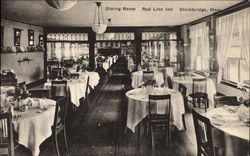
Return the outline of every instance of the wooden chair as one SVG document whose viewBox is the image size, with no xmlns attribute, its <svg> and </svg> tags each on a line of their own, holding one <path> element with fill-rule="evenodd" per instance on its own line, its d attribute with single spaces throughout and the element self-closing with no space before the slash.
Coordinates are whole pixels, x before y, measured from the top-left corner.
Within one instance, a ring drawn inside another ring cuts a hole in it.
<svg viewBox="0 0 250 156">
<path fill-rule="evenodd" d="M 79 73 L 71 73 L 70 76 L 71 79 L 79 79 L 80 76 Z"/>
<path fill-rule="evenodd" d="M 67 88 L 67 81 L 63 80 L 61 81 L 52 81 L 51 84 L 52 84 L 51 89 L 51 98 L 55 100 L 61 99 L 60 98 L 68 95 Z"/>
<path fill-rule="evenodd" d="M 50 90 L 46 89 L 31 89 L 30 91 L 29 89 L 30 97 L 42 98 L 45 98 L 50 99 Z"/>
<path fill-rule="evenodd" d="M 171 145 L 171 95 L 149 95 L 149 113 L 148 118 L 150 130 L 151 138 L 151 142 L 153 150 L 153 152 L 155 148 L 154 139 L 154 130 L 157 130 L 156 128 L 160 128 L 158 130 L 163 130 L 164 128 L 165 135 L 167 132 L 166 138 L 167 144 L 169 148 Z M 157 105 L 159 102 L 163 102 L 166 103 L 166 112 L 163 114 L 157 114 L 156 107 L 157 109 Z"/>
<path fill-rule="evenodd" d="M 50 73 L 49 78 L 53 80 L 57 78 L 62 78 L 62 68 L 52 68 Z"/>
<path fill-rule="evenodd" d="M 85 95 L 88 106 L 89 104 L 89 96 L 88 91 L 90 87 L 89 85 L 89 81 L 90 77 L 88 75 L 86 86 Z"/>
<path fill-rule="evenodd" d="M 168 88 L 173 89 L 173 84 L 172 80 L 170 76 L 167 76 L 167 80 Z"/>
<path fill-rule="evenodd" d="M 88 107 L 89 103 L 89 95 L 88 90 L 90 90 L 89 81 L 89 76 L 88 76 L 86 84 L 85 94 L 85 98 L 83 98 L 83 97 L 79 99 L 79 103 L 81 104 L 84 103 L 84 99 L 85 100 Z M 73 105 L 72 104 L 73 111 L 76 112 L 77 110 L 77 106 Z"/>
<path fill-rule="evenodd" d="M 238 105 L 237 98 L 236 96 L 215 96 L 214 99 L 214 106 L 216 106 L 214 107 L 227 105 L 232 106 L 236 106 Z"/>
<path fill-rule="evenodd" d="M 152 71 L 143 71 L 143 81 L 145 82 L 149 80 L 152 80 L 154 77 L 154 72 Z"/>
<path fill-rule="evenodd" d="M 5 155 L 14 156 L 14 139 L 13 132 L 12 117 L 11 113 L 1 113 L 0 116 L 0 155 Z"/>
<path fill-rule="evenodd" d="M 195 130 L 197 145 L 197 155 L 200 156 L 202 155 L 207 156 L 216 156 L 213 142 L 211 128 L 211 124 L 209 119 L 203 116 L 198 113 L 193 109 L 192 111 L 193 117 L 194 126 Z"/>
<path fill-rule="evenodd" d="M 186 95 L 187 89 L 185 85 L 181 84 L 179 84 L 178 89 L 178 91 L 182 94 L 184 106 L 185 108 L 185 112 L 189 111 L 188 110 L 187 105 L 187 99 Z M 182 118 L 184 126 L 184 130 L 186 130 L 186 128 L 185 117 L 183 113 Z"/>
<path fill-rule="evenodd" d="M 191 102 L 192 103 L 194 108 L 197 107 L 200 109 L 204 109 L 206 113 L 208 106 L 209 108 L 209 103 L 208 96 L 206 92 L 207 88 L 207 79 L 205 78 L 195 78 L 193 79 L 192 90 L 192 94 L 191 94 L 188 96 L 192 99 Z"/>
<path fill-rule="evenodd" d="M 57 100 L 55 114 L 54 119 L 54 123 L 52 127 L 52 132 L 53 140 L 55 144 L 57 155 L 58 156 L 60 156 L 60 153 L 58 145 L 58 137 L 57 137 L 60 132 L 64 133 L 63 134 L 65 146 L 66 150 L 68 147 L 67 141 L 66 128 L 65 122 L 66 120 L 67 114 L 68 96 L 65 96 Z"/>
</svg>

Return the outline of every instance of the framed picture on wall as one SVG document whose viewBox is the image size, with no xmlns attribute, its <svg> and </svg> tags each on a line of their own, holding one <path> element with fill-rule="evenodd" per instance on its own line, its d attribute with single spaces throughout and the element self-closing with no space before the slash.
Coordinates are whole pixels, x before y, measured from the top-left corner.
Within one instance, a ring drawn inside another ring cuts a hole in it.
<svg viewBox="0 0 250 156">
<path fill-rule="evenodd" d="M 40 34 L 39 37 L 39 45 L 42 46 L 43 46 L 44 40 L 43 35 Z"/>
<path fill-rule="evenodd" d="M 29 29 L 28 32 L 28 45 L 30 46 L 34 46 L 34 30 Z"/>
<path fill-rule="evenodd" d="M 20 46 L 21 33 L 22 29 L 14 28 L 14 46 Z"/>
</svg>

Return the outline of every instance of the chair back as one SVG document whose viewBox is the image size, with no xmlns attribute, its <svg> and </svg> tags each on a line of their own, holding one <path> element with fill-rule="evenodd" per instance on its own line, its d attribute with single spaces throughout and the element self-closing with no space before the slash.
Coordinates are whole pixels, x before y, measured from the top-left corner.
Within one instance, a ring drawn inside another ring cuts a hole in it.
<svg viewBox="0 0 250 156">
<path fill-rule="evenodd" d="M 63 97 L 68 95 L 67 92 L 67 81 L 63 80 L 61 81 L 51 81 L 52 86 L 51 87 L 51 95 L 52 99 L 56 99 L 58 97 Z"/>
<path fill-rule="evenodd" d="M 152 80 L 154 77 L 154 72 L 152 71 L 143 71 L 143 81 L 145 82 L 149 80 Z"/>
<path fill-rule="evenodd" d="M 184 85 L 180 83 L 178 87 L 178 90 L 182 95 L 184 101 L 184 105 L 186 103 L 186 99 L 185 101 L 187 94 L 186 96 L 187 91 L 187 87 Z"/>
<path fill-rule="evenodd" d="M 215 96 L 214 99 L 214 103 L 216 108 L 218 104 L 222 105 L 237 106 L 238 105 L 237 101 L 237 97 L 235 96 Z"/>
<path fill-rule="evenodd" d="M 45 98 L 50 99 L 50 90 L 46 89 L 31 89 L 30 91 L 29 89 L 30 97 L 41 98 Z"/>
<path fill-rule="evenodd" d="M 62 76 L 62 68 L 52 68 L 50 74 L 49 78 L 52 79 L 61 78 Z"/>
<path fill-rule="evenodd" d="M 166 106 L 166 109 L 164 108 L 166 110 L 166 112 L 164 114 L 165 117 L 169 119 L 170 119 L 170 116 L 171 112 L 170 114 L 171 104 L 171 95 L 149 95 L 149 119 L 152 119 L 154 115 L 160 114 L 157 111 L 157 109 L 158 105 L 159 105 L 164 103 L 164 107 Z"/>
<path fill-rule="evenodd" d="M 67 115 L 68 100 L 68 96 L 65 96 L 57 100 L 55 114 L 54 118 L 53 131 L 54 131 L 62 126 L 65 126 L 65 123 Z"/>
<path fill-rule="evenodd" d="M 70 76 L 71 79 L 79 79 L 80 75 L 79 77 L 79 73 L 71 73 Z"/>
<path fill-rule="evenodd" d="M 207 89 L 207 78 L 193 78 L 192 81 L 192 93 L 198 93 L 196 92 L 206 93 Z"/>
<path fill-rule="evenodd" d="M 173 89 L 173 84 L 172 80 L 170 76 L 167 76 L 166 80 L 167 79 L 168 88 Z"/>
<path fill-rule="evenodd" d="M 185 72 L 177 72 L 176 75 L 177 73 L 177 77 L 185 76 L 186 75 Z"/>
<path fill-rule="evenodd" d="M 12 117 L 11 113 L 0 113 L 0 155 L 5 154 L 5 155 L 14 156 L 14 139 L 13 132 Z"/>
<path fill-rule="evenodd" d="M 195 131 L 196 136 L 197 146 L 198 155 L 201 155 L 201 153 L 206 156 L 215 156 L 214 146 L 212 136 L 211 128 L 211 124 L 209 119 L 203 116 L 198 113 L 193 109 L 192 112 L 194 125 Z"/>
<path fill-rule="evenodd" d="M 90 77 L 88 76 L 86 85 L 85 96 L 88 101 L 88 95 L 89 85 L 89 81 Z"/>
</svg>

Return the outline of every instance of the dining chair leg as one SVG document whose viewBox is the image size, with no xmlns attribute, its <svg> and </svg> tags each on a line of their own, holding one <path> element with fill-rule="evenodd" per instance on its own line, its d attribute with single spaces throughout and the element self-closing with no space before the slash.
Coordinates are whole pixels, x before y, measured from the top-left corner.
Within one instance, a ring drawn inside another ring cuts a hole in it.
<svg viewBox="0 0 250 156">
<path fill-rule="evenodd" d="M 155 156 L 156 154 L 155 145 L 155 141 L 154 138 L 155 140 L 153 130 L 153 125 L 150 124 L 150 129 L 151 143 L 151 156 Z"/>
<path fill-rule="evenodd" d="M 186 131 L 186 125 L 185 118 L 185 114 L 182 114 L 182 119 L 183 123 L 184 131 Z"/>
<path fill-rule="evenodd" d="M 60 155 L 58 144 L 58 139 L 56 133 L 54 136 L 54 141 L 56 150 L 57 156 L 61 156 Z"/>
<path fill-rule="evenodd" d="M 138 132 L 137 139 L 137 152 L 139 156 L 140 154 L 140 127 L 141 125 L 139 123 L 138 127 L 138 131 L 137 134 Z"/>
<path fill-rule="evenodd" d="M 151 144 L 153 151 L 155 147 L 154 140 L 153 127 L 153 125 L 150 125 L 150 129 L 151 137 Z"/>
<path fill-rule="evenodd" d="M 64 127 L 63 132 L 64 141 L 66 149 L 68 149 L 67 138 L 66 133 L 66 129 Z"/>
</svg>

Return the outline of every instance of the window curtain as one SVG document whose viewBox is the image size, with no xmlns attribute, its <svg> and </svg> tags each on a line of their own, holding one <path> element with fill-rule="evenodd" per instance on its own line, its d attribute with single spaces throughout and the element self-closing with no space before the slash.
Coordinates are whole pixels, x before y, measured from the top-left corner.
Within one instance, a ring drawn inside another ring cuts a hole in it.
<svg viewBox="0 0 250 156">
<path fill-rule="evenodd" d="M 217 58 L 219 69 L 218 73 L 217 82 L 220 83 L 222 79 L 222 76 L 223 70 L 227 62 L 229 51 L 231 47 L 233 35 L 233 32 L 235 24 L 236 17 L 235 14 L 231 14 L 218 18 L 216 21 L 216 26 L 217 44 Z"/>
<path fill-rule="evenodd" d="M 198 52 L 199 49 L 201 49 L 199 52 L 199 53 L 202 57 L 202 60 L 204 60 L 204 62 L 209 62 L 209 41 L 208 37 L 209 27 L 208 27 L 206 22 L 202 22 L 204 23 L 197 24 L 190 27 L 190 31 L 191 45 L 191 52 L 190 65 L 190 69 L 193 70 L 194 68 L 195 63 Z M 208 68 L 209 64 L 207 63 L 203 64 L 208 67 L 205 68 Z M 201 48 L 199 48 L 198 48 L 200 44 Z"/>
<path fill-rule="evenodd" d="M 241 44 L 243 55 L 246 60 L 247 65 L 250 66 L 249 63 L 250 62 L 249 59 L 250 47 L 249 49 L 250 43 L 250 8 L 248 8 L 243 10 L 242 10 L 238 12 L 238 20 L 239 32 L 239 36 L 241 40 Z"/>
</svg>

